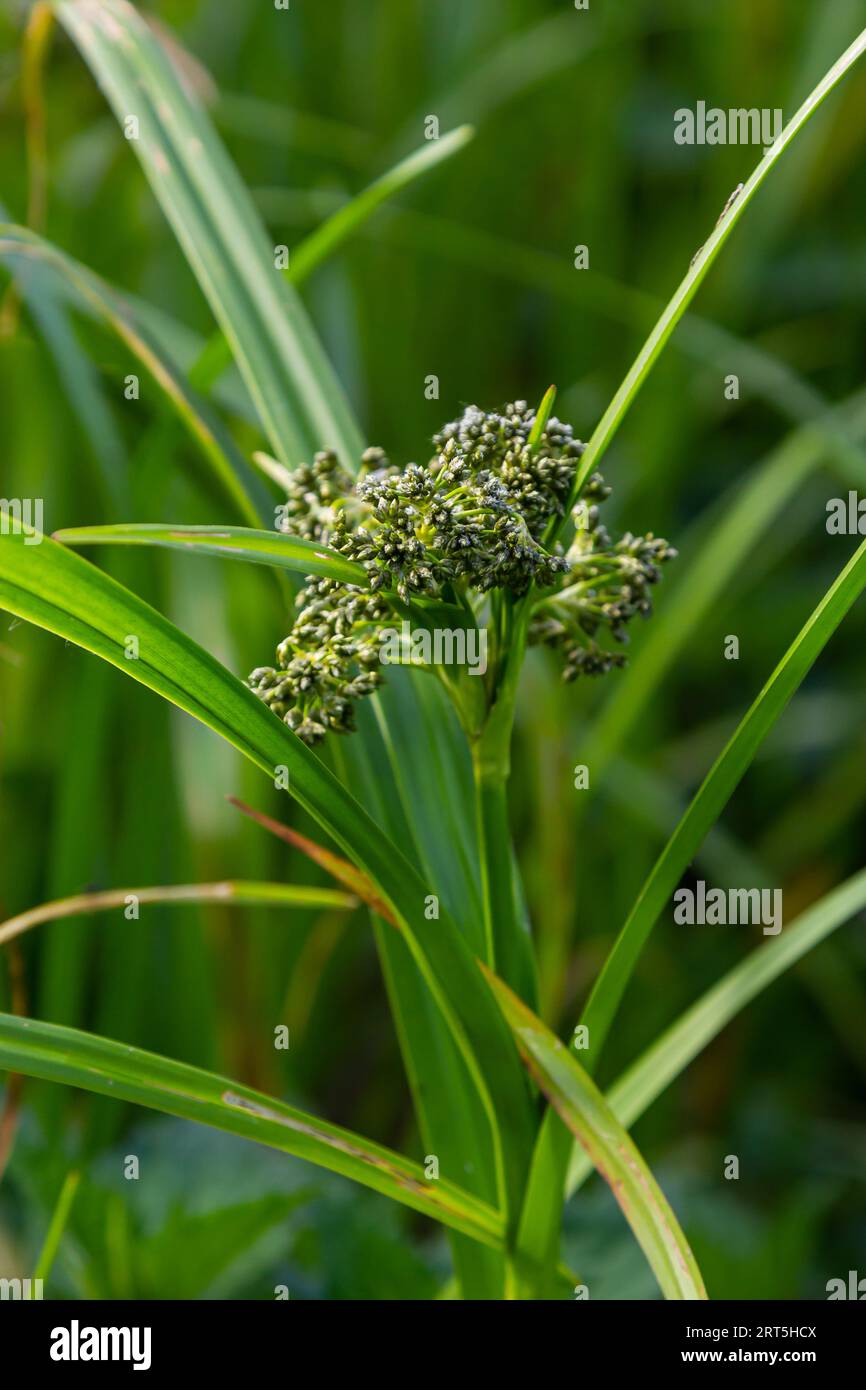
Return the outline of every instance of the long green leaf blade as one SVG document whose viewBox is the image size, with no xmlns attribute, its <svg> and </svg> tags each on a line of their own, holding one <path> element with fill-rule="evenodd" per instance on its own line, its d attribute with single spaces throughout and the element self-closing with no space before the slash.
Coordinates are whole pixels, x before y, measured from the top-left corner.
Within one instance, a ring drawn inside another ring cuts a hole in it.
<svg viewBox="0 0 866 1390">
<path fill-rule="evenodd" d="M 345 465 L 355 472 L 364 443 L 296 295 L 275 268 L 261 223 L 224 151 L 201 114 L 178 89 L 178 79 L 129 5 L 119 3 L 83 5 L 64 0 L 60 12 L 120 116 L 145 110 L 148 139 L 132 142 L 222 329 L 235 353 L 252 399 L 270 437 L 271 449 L 287 466 L 329 443 L 336 447 Z M 527 1133 L 517 1134 L 508 1104 L 493 1107 L 476 1079 L 481 1100 L 463 1077 L 458 1090 L 452 1086 L 455 1107 L 474 1108 L 473 1123 L 478 1132 L 489 1124 L 497 1153 L 514 1147 L 512 1203 L 517 1201 L 534 1120 L 518 1099 Z M 422 1084 L 415 1094 L 419 1104 L 432 1089 L 431 1070 L 442 1048 L 451 1046 L 451 1029 L 437 1003 L 426 1028 L 421 1028 L 411 1040 Z M 401 826 L 401 843 L 418 863 L 417 833 L 430 843 L 438 837 L 439 822 L 422 817 L 423 824 L 414 835 Z M 459 749 L 459 733 L 439 725 L 432 729 L 432 739 L 449 760 Z M 482 1164 L 483 1148 L 462 1152 L 460 1167 L 480 1183 L 490 1164 Z M 416 684 L 422 677 L 404 682 L 392 693 L 411 718 L 416 707 Z M 425 778 L 426 748 L 418 743 L 413 768 L 417 779 Z M 358 782 L 371 805 L 376 789 L 375 773 Z M 167 115 L 171 130 L 161 129 L 152 111 L 154 92 L 161 112 Z M 469 879 L 460 900 L 460 913 L 469 912 L 473 886 Z M 448 1135 L 437 1127 L 432 1151 L 443 1151 Z M 234 229 L 233 211 L 247 224 L 239 237 Z M 187 336 L 186 361 L 195 359 Z M 170 343 L 178 341 L 172 324 Z M 502 1172 L 495 1179 L 501 1192 Z"/>
<path fill-rule="evenodd" d="M 467 749 L 458 740 L 452 753 L 447 737 L 454 713 L 438 684 L 418 680 L 413 701 L 392 698 L 397 692 L 389 688 L 373 718 L 362 715 L 362 736 L 339 745 L 349 784 L 362 786 L 371 809 L 397 843 L 409 832 L 418 844 L 416 863 L 441 894 L 446 908 L 466 910 L 469 931 L 481 917 L 473 866 L 464 861 L 471 848 L 472 821 L 461 795 L 459 756 L 468 761 Z M 488 1202 L 496 1202 L 495 1152 L 492 1137 L 463 1059 L 402 937 L 374 917 L 377 948 L 425 1151 L 440 1155 L 440 1164 L 455 1165 L 463 1184 Z M 456 1236 L 452 1241 L 454 1266 L 464 1298 L 501 1299 L 505 1288 L 503 1260 L 475 1243 Z M 424 777 L 416 774 L 418 741 L 425 746 Z M 429 800 L 431 822 L 441 833 L 424 835 Z M 447 772 L 453 780 L 444 786 L 439 775 Z M 477 952 L 476 939 L 468 937 L 470 948 Z M 436 756 L 444 744 L 448 754 Z"/>
<path fill-rule="evenodd" d="M 841 56 L 806 99 L 743 186 L 724 209 L 713 232 L 699 250 L 680 285 L 662 313 L 591 436 L 575 478 L 570 502 L 574 501 L 587 478 L 597 466 L 642 385 L 684 314 L 724 243 L 775 162 L 866 48 L 865 29 Z M 520 1226 L 519 1247 L 532 1259 L 548 1264 L 557 1244 L 560 1221 L 560 1190 L 573 1145 L 554 1111 L 548 1111 L 543 1121 L 534 1152 Z M 666 895 L 666 889 L 658 893 L 655 912 L 648 925 L 642 924 L 640 902 L 620 935 L 590 998 L 588 1009 L 593 1065 L 634 963 Z M 662 879 L 654 872 L 648 884 L 661 890 Z M 711 817 L 698 837 L 698 845 L 712 822 Z M 688 860 L 688 854 L 674 877 L 678 877 Z"/>
<path fill-rule="evenodd" d="M 347 402 L 294 290 L 283 280 L 265 232 L 248 193 L 206 115 L 182 85 L 164 49 L 141 16 L 126 0 L 58 0 L 55 9 L 60 19 L 98 79 L 122 125 L 135 116 L 138 136 L 129 140 L 233 351 L 277 456 L 290 468 L 309 455 L 311 447 L 334 447 L 347 466 L 354 467 L 363 445 Z"/>
<path fill-rule="evenodd" d="M 21 534 L 0 534 L 0 606 L 89 650 L 208 725 L 271 777 L 287 767 L 291 794 L 374 881 L 393 908 L 421 973 L 448 1021 L 480 1095 L 497 1142 L 497 1167 L 500 1196 L 514 1211 L 528 1161 L 533 1128 L 529 1096 L 508 1030 L 464 939 L 450 916 L 441 910 L 437 921 L 424 915 L 431 888 L 322 762 L 235 677 L 155 610 L 73 552 L 25 527 Z M 505 1166 L 501 1147 L 511 1145 L 511 1161 Z M 137 656 L 130 657 L 130 637 L 136 638 Z"/>
<path fill-rule="evenodd" d="M 346 583 L 367 587 L 368 577 L 364 568 L 321 543 L 279 533 L 239 527 L 171 526 L 155 523 L 122 523 L 111 525 L 62 529 L 53 534 L 55 540 L 69 545 L 108 544 L 154 546 L 285 569 L 306 575 L 314 573 Z M 464 628 L 467 621 L 466 609 L 425 597 L 404 601 L 395 594 L 382 590 L 383 597 L 390 599 L 395 609 L 416 628 Z"/>
<path fill-rule="evenodd" d="M 213 526 L 171 526 L 147 523 L 136 523 L 85 527 L 65 528 L 54 533 L 54 538 L 66 546 L 116 544 L 155 546 L 231 558 L 285 569 L 303 574 L 317 574 L 349 584 L 364 584 L 367 578 L 363 568 L 322 544 L 299 537 L 249 528 Z"/>
<path fill-rule="evenodd" d="M 758 749 L 839 624 L 866 585 L 866 541 L 838 577 L 782 659 L 703 782 L 647 880 L 596 981 L 581 1022 L 587 1026 L 589 1035 L 588 1067 L 594 1070 L 615 1014 L 646 939 L 682 875 L 747 770 Z M 521 1223 L 520 1248 L 536 1263 L 549 1264 L 557 1244 L 560 1220 L 560 1197 L 573 1148 L 571 1138 L 554 1111 L 546 1112 L 534 1152 Z"/>
<path fill-rule="evenodd" d="M 866 541 L 857 550 L 792 643 L 706 777 L 654 867 L 612 949 L 591 994 L 583 1019 L 589 1030 L 590 1046 L 595 1065 L 616 1011 L 641 950 L 653 926 L 699 846 L 724 809 L 759 748 L 829 640 L 866 585 Z"/>
<path fill-rule="evenodd" d="M 765 942 L 716 983 L 651 1045 L 606 1094 L 608 1102 L 623 1125 L 629 1128 L 670 1084 L 748 1003 L 845 922 L 866 908 L 866 870 L 859 872 L 806 910 L 776 938 Z M 569 1196 L 592 1170 L 578 1149 L 573 1151 L 566 1189 Z"/>
<path fill-rule="evenodd" d="M 573 494 L 575 498 L 605 452 L 631 404 L 738 221 L 777 161 L 827 97 L 866 50 L 865 28 L 832 66 L 804 101 L 758 164 L 737 194 L 723 211 L 715 227 L 697 254 L 682 281 L 668 303 L 604 413 L 589 441 L 575 478 Z"/>
<path fill-rule="evenodd" d="M 258 524 L 261 518 L 248 493 L 258 482 L 224 424 L 205 399 L 192 390 L 180 372 L 137 313 L 133 301 L 54 246 L 27 229 L 4 224 L 0 229 L 0 258 L 11 270 L 35 267 L 53 272 L 73 296 L 75 303 L 107 324 L 155 380 L 206 459 L 240 515 L 247 521 Z"/>
<path fill-rule="evenodd" d="M 122 888 L 80 894 L 46 903 L 0 923 L 0 946 L 44 922 L 125 907 L 132 897 L 139 904 L 174 904 L 205 903 L 348 910 L 358 905 L 359 899 L 348 893 L 311 886 L 298 886 L 258 881 L 224 880 L 207 883 Z"/>
<path fill-rule="evenodd" d="M 502 981 L 484 969 L 515 1036 L 522 1057 L 531 1074 L 588 1155 L 589 1160 L 609 1184 L 650 1265 L 666 1298 L 695 1300 L 707 1298 L 698 1267 L 671 1208 L 635 1145 L 617 1120 L 601 1092 L 564 1045 Z"/>
<path fill-rule="evenodd" d="M 266 1095 L 200 1069 L 78 1030 L 0 1013 L 0 1066 L 5 1070 L 73 1086 L 205 1124 L 311 1162 L 360 1183 L 427 1216 L 487 1244 L 499 1245 L 502 1238 L 502 1220 L 494 1210 L 445 1178 L 427 1182 L 421 1166 L 388 1149 Z"/>
<path fill-rule="evenodd" d="M 292 252 L 290 264 L 285 273 L 290 282 L 296 285 L 302 282 L 370 217 L 380 206 L 430 170 L 462 149 L 475 135 L 471 125 L 462 125 L 437 139 L 428 142 L 386 172 L 323 223 Z"/>
</svg>

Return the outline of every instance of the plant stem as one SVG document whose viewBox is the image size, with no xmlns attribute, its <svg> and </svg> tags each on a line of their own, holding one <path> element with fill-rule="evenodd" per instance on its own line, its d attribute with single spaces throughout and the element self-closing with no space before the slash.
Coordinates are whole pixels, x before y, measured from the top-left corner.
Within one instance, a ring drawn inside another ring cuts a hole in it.
<svg viewBox="0 0 866 1390">
<path fill-rule="evenodd" d="M 81 1177 L 80 1171 L 72 1170 L 67 1175 L 62 1185 L 42 1249 L 37 1260 L 33 1279 L 45 1281 L 48 1277 L 52 1268 L 62 1236 L 67 1224 L 72 1205 Z"/>
<path fill-rule="evenodd" d="M 505 778 L 486 765 L 480 741 L 473 744 L 473 766 L 475 793 L 476 819 L 480 852 L 486 964 L 510 979 L 509 967 L 513 966 L 506 928 L 512 909 L 512 873 L 509 831 L 508 827 Z"/>
<path fill-rule="evenodd" d="M 530 939 L 518 912 L 515 888 L 515 871 L 508 820 L 507 789 L 512 712 L 508 720 L 496 720 L 492 732 L 489 720 L 481 737 L 471 742 L 477 826 L 480 859 L 486 964 L 524 998 L 534 1000 L 538 991 Z M 503 1297 L 507 1300 L 519 1298 L 523 1277 L 513 1256 L 513 1246 L 519 1236 L 517 1223 L 522 1211 L 518 1208 L 510 1214 L 510 1229 L 506 1234 L 509 1250 L 505 1258 Z"/>
<path fill-rule="evenodd" d="M 508 816 L 507 790 L 517 682 L 524 655 L 528 622 L 521 612 L 514 623 L 514 610 L 501 615 L 505 629 L 510 629 L 510 639 L 497 665 L 498 688 L 483 728 L 471 742 L 487 962 L 527 1003 L 537 998 L 537 980 L 530 938 L 519 904 Z"/>
</svg>

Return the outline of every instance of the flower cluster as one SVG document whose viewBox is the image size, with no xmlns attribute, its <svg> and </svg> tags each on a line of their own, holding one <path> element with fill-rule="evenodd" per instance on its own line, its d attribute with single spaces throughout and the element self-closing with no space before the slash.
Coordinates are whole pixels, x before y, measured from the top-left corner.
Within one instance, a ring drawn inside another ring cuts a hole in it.
<svg viewBox="0 0 866 1390">
<path fill-rule="evenodd" d="M 277 668 L 256 668 L 247 679 L 252 690 L 310 746 L 321 740 L 328 731 L 351 732 L 354 728 L 354 701 L 373 692 L 382 679 L 378 670 L 382 627 L 387 624 L 392 612 L 385 602 L 359 588 L 328 579 L 310 578 L 298 598 L 300 610 L 291 631 L 276 649 Z"/>
<path fill-rule="evenodd" d="M 321 451 L 316 454 L 312 465 L 302 463 L 293 471 L 285 505 L 280 509 L 281 521 L 280 529 L 287 533 L 327 544 L 345 499 L 351 492 L 353 480 L 340 464 L 334 451 Z"/>
<path fill-rule="evenodd" d="M 659 566 L 674 554 L 664 540 L 627 535 L 614 544 L 598 520 L 598 506 L 610 492 L 598 473 L 589 477 L 574 515 L 576 534 L 569 550 L 548 540 L 563 521 L 584 445 L 573 437 L 572 427 L 551 417 L 536 439 L 532 437 L 536 413 L 520 400 L 495 413 L 471 406 L 434 436 L 435 453 L 427 465 L 392 466 L 382 450 L 374 447 L 363 454 L 358 480 L 352 481 L 333 452 L 323 451 L 294 472 L 281 523 L 282 530 L 326 545 L 364 568 L 367 584 L 358 586 L 320 578 L 309 578 L 297 600 L 299 611 L 290 633 L 277 649 L 277 666 L 257 668 L 248 679 L 252 689 L 309 744 L 319 741 L 328 730 L 347 731 L 354 727 L 354 703 L 378 685 L 383 632 L 416 599 L 435 598 L 472 604 L 480 618 L 491 590 L 519 598 L 533 590 L 536 598 L 529 640 L 558 647 L 565 657 L 564 679 L 607 670 L 624 660 L 598 641 L 604 630 L 619 643 L 632 616 L 650 613 L 649 587 L 659 579 Z"/>
<path fill-rule="evenodd" d="M 556 647 L 564 656 L 563 680 L 572 681 L 579 675 L 603 674 L 626 663 L 624 653 L 605 647 L 598 638 L 605 632 L 619 645 L 628 642 L 627 624 L 636 616 L 649 617 L 652 611 L 650 589 L 661 577 L 660 566 L 677 554 L 662 537 L 625 535 L 614 543 L 598 518 L 598 505 L 585 496 L 574 512 L 576 532 L 566 557 L 569 568 L 567 581 L 554 594 L 543 597 L 535 610 L 530 629 L 530 640 Z M 596 495 L 605 496 L 608 492 L 596 474 Z"/>
<path fill-rule="evenodd" d="M 563 516 L 578 461 L 586 446 L 574 438 L 572 427 L 554 418 L 549 419 L 537 443 L 531 448 L 529 440 L 535 421 L 535 412 L 520 401 L 506 406 L 502 412 L 482 412 L 477 406 L 469 406 L 458 420 L 445 426 L 434 438 L 439 464 L 449 479 L 462 480 L 473 475 L 480 480 L 488 474 L 497 481 L 510 506 L 515 510 L 535 540 L 540 541 L 550 519 Z"/>
<path fill-rule="evenodd" d="M 536 415 L 523 400 L 486 414 L 473 405 L 434 437 L 435 455 L 425 467 L 412 464 L 401 470 L 390 465 L 380 450 L 369 450 L 364 459 L 365 471 L 355 493 L 369 510 L 365 519 L 341 516 L 341 527 L 330 543 L 366 568 L 372 590 L 394 591 L 404 601 L 417 594 L 439 594 L 445 585 L 462 583 L 482 593 L 498 587 L 522 596 L 532 584 L 547 588 L 568 570 L 565 558 L 541 544 L 550 519 L 562 517 L 583 445 L 574 439 L 571 427 L 552 418 L 533 447 L 528 442 Z"/>
</svg>

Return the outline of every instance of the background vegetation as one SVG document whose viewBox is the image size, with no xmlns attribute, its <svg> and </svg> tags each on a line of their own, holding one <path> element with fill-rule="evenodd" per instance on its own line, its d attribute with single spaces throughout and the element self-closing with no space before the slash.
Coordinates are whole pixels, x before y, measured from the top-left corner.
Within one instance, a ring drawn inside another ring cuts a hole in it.
<svg viewBox="0 0 866 1390">
<path fill-rule="evenodd" d="M 695 103 L 784 109 L 786 118 L 861 26 L 856 0 L 593 4 L 588 14 L 538 0 L 294 0 L 286 15 L 261 4 L 177 0 L 148 7 L 203 65 L 191 71 L 274 235 L 291 246 L 345 199 L 422 142 L 425 115 L 476 126 L 475 140 L 384 208 L 309 281 L 303 295 L 368 433 L 396 459 L 426 458 L 431 432 L 469 400 L 488 408 L 559 383 L 558 411 L 586 439 L 651 324 L 759 150 L 674 145 L 673 111 Z M 866 475 L 858 450 L 840 447 L 824 412 L 853 396 L 851 435 L 863 441 L 865 85 L 859 73 L 822 110 L 752 206 L 606 458 L 608 524 L 664 533 L 682 552 L 659 589 L 657 617 L 634 640 L 632 671 L 563 688 L 554 662 L 535 652 L 524 675 L 512 787 L 513 827 L 540 954 L 545 1018 L 567 1028 L 679 812 L 787 645 L 855 546 L 825 532 L 825 503 Z M 448 1248 L 439 1232 L 383 1199 L 276 1153 L 88 1095 L 28 1081 L 0 1194 L 0 1256 L 30 1273 L 70 1165 L 84 1173 L 49 1287 L 75 1296 L 270 1296 L 277 1282 L 299 1297 L 433 1297 L 448 1275 Z M 416 1152 L 411 1106 L 366 916 L 175 906 L 57 923 L 30 934 L 3 962 L 3 1007 L 16 991 L 30 1013 L 201 1064 L 296 1101 L 391 1145 Z M 826 1281 L 860 1265 L 866 1236 L 865 927 L 853 921 L 747 1009 L 638 1122 L 634 1135 L 674 1203 L 713 1297 L 823 1297 Z M 0 917 L 89 888 L 235 878 L 318 881 L 307 862 L 237 814 L 229 792 L 288 820 L 290 807 L 221 742 L 75 647 L 8 619 L 0 627 Z M 113 336 L 50 308 L 17 316 L 7 298 L 0 344 L 1 494 L 45 497 L 46 530 L 104 520 L 224 522 L 227 513 L 147 377 L 137 403 L 124 400 L 124 377 L 137 368 Z M 861 604 L 846 621 L 772 735 L 693 869 L 716 883 L 783 886 L 786 920 L 860 867 L 865 820 Z M 211 317 L 114 118 L 62 31 L 47 57 L 48 237 L 101 274 L 207 335 Z M 98 561 L 242 675 L 267 659 L 286 627 L 267 571 L 153 552 L 104 551 Z M 677 928 L 667 914 L 640 963 L 599 1074 L 603 1085 L 759 939 L 749 928 Z M 653 1297 L 653 1280 L 606 1190 L 594 1177 L 568 1206 L 567 1254 L 598 1297 Z M 28 219 L 20 5 L 0 14 L 0 199 L 12 221 Z M 126 1183 L 121 1160 L 139 1154 L 143 1179 Z M 590 765 L 591 793 L 574 791 L 573 767 Z M 290 1026 L 290 1051 L 274 1051 L 273 1027 Z M 740 1181 L 723 1180 L 727 1154 L 740 1155 Z M 236 435 L 247 453 L 262 441 L 242 423 Z M 575 244 L 589 246 L 590 269 L 573 269 Z M 740 637 L 739 661 L 723 659 L 726 635 Z M 728 374 L 740 376 L 739 400 L 724 397 Z M 424 399 L 428 375 L 439 377 L 440 400 Z M 723 515 L 729 532 L 708 548 Z"/>
</svg>

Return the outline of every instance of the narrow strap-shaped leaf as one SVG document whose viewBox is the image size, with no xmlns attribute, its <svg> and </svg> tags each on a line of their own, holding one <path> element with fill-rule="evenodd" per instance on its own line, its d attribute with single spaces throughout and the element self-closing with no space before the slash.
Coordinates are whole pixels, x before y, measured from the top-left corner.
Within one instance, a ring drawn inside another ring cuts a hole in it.
<svg viewBox="0 0 866 1390">
<path fill-rule="evenodd" d="M 390 686 L 378 710 L 361 710 L 361 736 L 340 742 L 336 751 L 345 782 L 361 787 L 375 816 L 398 844 L 406 833 L 415 835 L 422 874 L 435 884 L 445 907 L 465 909 L 468 931 L 481 916 L 474 883 L 462 857 L 471 843 L 471 826 L 461 794 L 459 756 L 469 759 L 462 739 L 447 758 L 435 756 L 442 745 L 435 736 L 448 734 L 448 718 L 455 718 L 440 687 L 428 681 L 415 691 L 413 703 L 396 699 Z M 497 1203 L 495 1145 L 470 1075 L 444 1019 L 402 937 L 378 918 L 374 918 L 375 937 L 386 989 L 420 1131 L 427 1153 L 438 1154 L 443 1171 L 456 1170 L 462 1183 L 487 1202 Z M 504 1261 L 494 1253 L 456 1235 L 451 1242 L 454 1265 L 464 1299 L 501 1299 L 504 1292 Z M 435 774 L 447 767 L 456 785 L 442 786 Z M 424 834 L 428 801 L 439 802 L 430 809 L 430 823 L 440 834 Z M 417 746 L 419 739 L 425 750 L 424 764 L 419 764 Z M 413 720 L 416 708 L 424 720 L 420 726 Z M 415 769 L 424 765 L 423 778 Z"/>
<path fill-rule="evenodd" d="M 508 1029 L 464 939 L 449 914 L 440 908 L 439 920 L 428 920 L 425 912 L 431 888 L 327 768 L 252 692 L 210 655 L 137 596 L 63 546 L 24 527 L 22 534 L 0 534 L 0 606 L 91 651 L 208 725 L 273 778 L 281 768 L 288 768 L 290 792 L 376 884 L 393 908 L 416 963 L 450 1025 L 485 1108 L 497 1144 L 497 1170 L 501 1200 L 515 1210 L 525 1175 L 533 1129 L 530 1099 Z M 504 1164 L 501 1150 L 506 1142 L 511 1146 L 511 1162 Z"/>
<path fill-rule="evenodd" d="M 500 979 L 484 968 L 514 1035 L 528 1070 L 584 1150 L 592 1164 L 609 1185 L 651 1267 L 666 1298 L 695 1300 L 707 1298 L 697 1264 L 674 1214 L 647 1165 L 598 1088 L 561 1041 L 538 1018 Z"/>
<path fill-rule="evenodd" d="M 852 557 L 786 653 L 713 766 L 651 872 L 596 981 L 581 1022 L 588 1027 L 587 1066 L 595 1070 L 608 1031 L 646 939 L 685 870 L 741 780 L 762 743 L 837 627 L 866 585 L 866 541 Z M 559 1202 L 574 1144 L 553 1111 L 547 1111 L 535 1147 L 522 1217 L 520 1245 L 528 1257 L 540 1263 L 548 1261 L 554 1248 L 560 1223 Z"/>
<path fill-rule="evenodd" d="M 286 277 L 294 284 L 301 283 L 384 203 L 417 179 L 464 147 L 475 136 L 471 125 L 463 125 L 422 146 L 395 165 L 337 211 L 305 239 L 292 254 Z"/>
<path fill-rule="evenodd" d="M 212 903 L 303 908 L 350 909 L 358 905 L 359 899 L 350 894 L 312 886 L 298 886 L 258 881 L 225 880 L 208 883 L 123 888 L 85 893 L 46 903 L 0 923 L 0 946 L 44 922 L 125 907 L 131 898 L 140 904 Z"/>
<path fill-rule="evenodd" d="M 308 857 L 336 880 L 349 888 L 355 901 L 363 901 L 377 914 L 396 925 L 388 906 L 378 894 L 372 882 L 351 863 L 288 826 L 249 806 L 239 799 L 230 795 L 226 800 L 259 825 Z"/>
<path fill-rule="evenodd" d="M 57 0 L 56 13 L 95 74 L 122 125 L 132 116 L 137 122 L 137 137 L 129 140 L 227 338 L 279 459 L 290 468 L 309 454 L 310 447 L 334 447 L 348 466 L 355 466 L 363 445 L 343 392 L 296 295 L 275 266 L 274 251 L 248 193 L 204 111 L 182 85 L 164 49 L 139 13 L 125 0 Z"/>
<path fill-rule="evenodd" d="M 866 870 L 862 870 L 808 908 L 777 937 L 764 942 L 718 981 L 653 1043 L 607 1092 L 607 1101 L 623 1125 L 629 1128 L 647 1110 L 656 1098 L 726 1026 L 747 1004 L 845 922 L 866 909 Z M 573 1149 L 566 1190 L 570 1196 L 591 1171 L 581 1150 Z"/>
<path fill-rule="evenodd" d="M 709 830 L 714 825 L 765 739 L 828 641 L 866 585 L 866 541 L 857 550 L 792 643 L 706 777 L 656 863 L 614 945 L 591 994 L 582 1022 L 588 1026 L 593 1065 L 597 1064 L 599 1053 L 642 947 L 658 917 Z"/>
<path fill-rule="evenodd" d="M 343 1175 L 486 1244 L 501 1245 L 503 1221 L 493 1209 L 446 1178 L 426 1181 L 422 1167 L 393 1151 L 271 1097 L 208 1072 L 123 1044 L 70 1028 L 0 1013 L 0 1069 L 84 1089 L 201 1123 L 268 1146 Z"/>
<path fill-rule="evenodd" d="M 591 436 L 576 474 L 572 494 L 572 502 L 591 473 L 597 466 L 642 385 L 738 221 L 774 165 L 822 103 L 866 50 L 866 29 L 864 29 L 833 65 L 810 93 L 770 147 L 741 188 L 724 209 L 715 227 L 694 258 L 683 279 L 666 306 Z"/>
<path fill-rule="evenodd" d="M 472 126 L 464 125 L 423 146 L 401 161 L 337 210 L 291 251 L 289 262 L 283 273 L 290 285 L 299 286 L 329 257 L 372 216 L 379 206 L 441 162 L 449 158 L 473 138 L 474 132 Z M 208 340 L 190 374 L 202 390 L 215 381 L 232 359 L 231 349 L 223 334 L 217 333 Z"/>
<path fill-rule="evenodd" d="M 865 29 L 817 84 L 719 218 L 718 223 L 693 260 L 683 280 L 661 314 L 589 440 L 572 488 L 572 501 L 605 452 L 645 380 L 686 311 L 724 243 L 773 165 L 866 48 Z M 700 790 L 707 811 L 714 795 L 722 792 L 723 780 L 734 771 L 734 756 L 745 751 L 746 759 L 717 808 L 699 831 L 699 816 L 692 817 L 693 804 L 652 874 L 629 921 L 625 924 L 589 1001 L 587 1013 L 591 1029 L 592 1063 L 597 1062 L 602 1042 L 643 943 L 669 890 L 661 868 L 670 868 L 695 831 L 698 845 L 726 802 L 767 730 L 759 733 L 759 721 L 753 721 L 735 751 L 730 744 Z M 548 1264 L 555 1247 L 560 1224 L 560 1194 L 573 1144 L 554 1111 L 547 1111 L 535 1147 L 520 1225 L 519 1248 L 533 1259 Z M 832 591 L 841 606 L 834 627 L 860 591 L 839 593 L 838 585 L 851 572 L 850 564 Z M 796 678 L 794 662 L 787 671 L 796 679 L 776 711 L 778 715 L 809 666 Z M 691 857 L 688 851 L 673 877 L 672 888 Z M 760 734 L 751 752 L 746 752 L 746 738 Z M 750 721 L 768 688 L 746 717 Z M 827 639 L 832 627 L 825 634 L 811 660 Z"/>
<path fill-rule="evenodd" d="M 18 266 L 36 266 L 54 273 L 82 307 L 107 323 L 155 380 L 201 451 L 240 515 L 257 526 L 262 518 L 250 497 L 251 490 L 264 497 L 256 478 L 222 421 L 206 400 L 191 389 L 183 376 L 136 312 L 133 302 L 109 284 L 51 244 L 25 228 L 5 224 L 0 227 L 0 258 L 13 270 Z"/>
<path fill-rule="evenodd" d="M 304 574 L 315 574 L 350 584 L 366 584 L 364 568 L 322 544 L 309 540 L 272 531 L 226 526 L 174 526 L 146 523 L 67 528 L 54 533 L 54 538 L 67 546 L 116 544 L 156 546 L 234 558 L 252 563 L 277 567 Z"/>
<path fill-rule="evenodd" d="M 61 1187 L 48 1230 L 34 1268 L 34 1281 L 47 1282 L 53 1266 L 64 1230 L 67 1224 L 82 1175 L 81 1170 L 71 1170 L 67 1175 Z"/>
<path fill-rule="evenodd" d="M 296 571 L 303 574 L 315 573 L 346 583 L 367 587 L 368 577 L 363 567 L 321 543 L 280 533 L 240 527 L 167 525 L 159 523 L 122 523 L 109 525 L 62 529 L 54 533 L 54 539 L 68 545 L 108 544 L 156 546 Z M 383 591 L 395 610 L 407 619 L 413 627 L 463 629 L 471 619 L 464 608 L 422 596 L 404 602 L 394 592 Z"/>
</svg>

